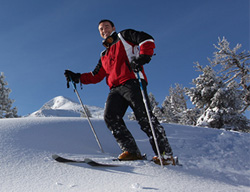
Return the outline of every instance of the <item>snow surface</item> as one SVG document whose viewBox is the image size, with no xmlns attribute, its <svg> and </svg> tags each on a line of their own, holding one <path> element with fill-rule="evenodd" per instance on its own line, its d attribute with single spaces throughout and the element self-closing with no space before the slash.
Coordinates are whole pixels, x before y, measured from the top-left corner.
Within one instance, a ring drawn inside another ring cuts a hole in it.
<svg viewBox="0 0 250 192">
<path fill-rule="evenodd" d="M 47 192 L 80 191 L 125 191 L 200 191 L 250 191 L 250 166 L 249 161 L 250 153 L 249 149 L 250 143 L 250 135 L 245 133 L 230 132 L 221 130 L 167 124 L 163 124 L 167 132 L 169 140 L 172 145 L 175 155 L 179 156 L 180 162 L 184 165 L 181 167 L 168 166 L 163 168 L 148 161 L 126 162 L 111 162 L 112 157 L 116 157 L 120 151 L 113 137 L 105 126 L 104 120 L 92 119 L 93 124 L 105 151 L 105 155 L 101 153 L 86 119 L 74 117 L 42 117 L 36 118 L 4 119 L 0 120 L 0 146 L 1 150 L 0 157 L 0 192 L 37 191 Z M 121 167 L 103 168 L 93 168 L 86 164 L 61 164 L 52 160 L 51 154 L 57 154 L 67 157 L 78 159 L 82 159 L 88 157 L 103 163 L 110 163 L 121 165 Z M 147 154 L 149 159 L 154 155 L 146 137 L 139 128 L 136 122 L 126 122 L 133 133 L 142 152 Z"/>
<path fill-rule="evenodd" d="M 111 192 L 130 192 L 139 191 L 151 192 L 155 191 L 160 192 L 170 191 L 177 192 L 226 191 L 250 191 L 250 134 L 221 130 L 172 124 L 163 124 L 174 152 L 178 157 L 183 166 L 167 166 L 163 168 L 149 161 L 114 162 L 110 160 L 120 154 L 120 150 L 116 142 L 102 119 L 90 118 L 105 152 L 101 153 L 87 120 L 80 117 L 38 117 L 34 116 L 16 119 L 0 119 L 0 192 L 7 192 L 88 192 Z M 56 162 L 51 158 L 51 154 L 58 154 L 64 157 L 79 159 L 90 158 L 99 162 L 120 165 L 120 167 L 104 168 L 94 168 L 86 164 L 64 164 Z M 136 121 L 125 121 L 135 138 L 142 153 L 146 153 L 150 160 L 154 155 L 147 137 L 140 129 Z M 50 106 L 54 106 L 55 102 L 51 102 Z M 64 115 L 67 115 L 67 110 L 64 110 Z M 64 100 L 63 96 L 57 100 Z M 54 110 L 59 110 L 57 105 Z M 68 105 L 68 101 L 63 104 Z"/>
</svg>

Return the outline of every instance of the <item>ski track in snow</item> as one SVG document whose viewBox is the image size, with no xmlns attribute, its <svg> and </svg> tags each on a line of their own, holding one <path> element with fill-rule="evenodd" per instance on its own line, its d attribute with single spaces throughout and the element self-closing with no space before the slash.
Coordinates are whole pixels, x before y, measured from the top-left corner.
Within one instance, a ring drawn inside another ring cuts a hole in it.
<svg viewBox="0 0 250 192">
<path fill-rule="evenodd" d="M 192 192 L 209 191 L 250 191 L 250 152 L 249 148 L 250 144 L 250 134 L 213 129 L 171 124 L 163 124 L 175 155 L 178 155 L 182 167 L 176 166 L 167 166 L 162 169 L 160 166 L 148 161 L 122 162 L 112 162 L 111 159 L 118 156 L 120 150 L 116 142 L 102 119 L 91 119 L 100 141 L 104 148 L 105 154 L 101 153 L 86 119 L 74 117 L 43 117 L 35 118 L 27 117 L 29 118 L 9 119 L 0 119 L 0 192 L 26 192 L 30 191 L 43 192 L 94 191 L 108 192 L 113 191 L 133 191 L 168 191 L 179 192 L 188 191 Z M 119 167 L 97 168 L 93 168 L 86 164 L 63 164 L 55 162 L 51 157 L 52 154 L 58 154 L 64 157 L 79 159 L 90 158 L 99 162 L 112 164 L 123 165 Z M 154 155 L 150 145 L 146 136 L 140 129 L 136 122 L 130 121 L 126 121 L 127 125 L 134 136 L 142 153 L 146 153 L 149 160 Z"/>
</svg>

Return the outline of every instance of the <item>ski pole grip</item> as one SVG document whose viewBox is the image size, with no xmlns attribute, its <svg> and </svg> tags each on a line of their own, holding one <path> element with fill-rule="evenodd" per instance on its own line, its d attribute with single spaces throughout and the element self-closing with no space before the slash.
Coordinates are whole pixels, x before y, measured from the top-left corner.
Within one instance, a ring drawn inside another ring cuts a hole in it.
<svg viewBox="0 0 250 192">
<path fill-rule="evenodd" d="M 73 82 L 73 80 L 72 80 L 71 76 L 69 76 L 70 81 L 75 90 L 76 89 L 76 83 L 75 82 Z M 68 87 L 69 85 L 67 84 Z M 69 83 L 69 82 L 68 82 Z"/>
<path fill-rule="evenodd" d="M 67 88 L 69 88 L 70 87 L 69 82 L 69 80 L 67 80 Z"/>
</svg>

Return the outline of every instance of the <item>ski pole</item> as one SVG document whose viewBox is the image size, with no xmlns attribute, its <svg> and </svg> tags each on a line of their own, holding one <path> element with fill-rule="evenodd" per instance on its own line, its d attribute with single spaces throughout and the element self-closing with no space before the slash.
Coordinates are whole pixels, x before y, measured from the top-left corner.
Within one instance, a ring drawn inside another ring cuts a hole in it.
<svg viewBox="0 0 250 192">
<path fill-rule="evenodd" d="M 74 86 L 74 91 L 76 94 L 80 103 L 87 118 L 89 124 L 94 135 L 99 147 L 100 148 L 102 153 L 104 153 L 104 151 L 99 140 L 94 128 L 90 120 L 89 116 L 85 107 L 83 104 L 78 92 L 76 86 L 75 82 L 74 84 L 71 78 L 70 76 L 70 81 L 71 81 L 73 88 Z"/>
<path fill-rule="evenodd" d="M 141 92 L 143 99 L 143 100 L 145 107 L 148 118 L 148 119 L 151 129 L 155 144 L 158 155 L 158 157 L 160 161 L 161 166 L 163 169 L 163 163 L 161 157 L 159 148 L 156 137 L 154 129 L 149 111 L 146 98 L 145 93 L 143 88 L 141 79 L 139 73 L 140 72 L 136 72 L 138 81 L 139 81 Z"/>
</svg>

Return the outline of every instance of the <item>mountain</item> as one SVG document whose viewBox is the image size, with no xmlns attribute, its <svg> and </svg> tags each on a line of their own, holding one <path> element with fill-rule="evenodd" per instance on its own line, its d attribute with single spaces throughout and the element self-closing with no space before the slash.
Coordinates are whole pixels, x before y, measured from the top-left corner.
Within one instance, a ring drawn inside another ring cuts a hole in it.
<svg viewBox="0 0 250 192">
<path fill-rule="evenodd" d="M 38 110 L 29 115 L 29 117 L 79 117 L 83 114 L 83 110 L 81 105 L 78 103 L 68 98 L 62 97 L 64 96 L 58 96 L 54 98 L 47 102 Z M 99 107 L 94 106 L 90 106 L 86 105 L 85 107 L 90 111 L 92 119 L 93 118 L 103 118 L 104 109 Z"/>
<path fill-rule="evenodd" d="M 0 119 L 0 192 L 7 192 L 101 192 L 177 192 L 245 192 L 250 191 L 250 166 L 249 162 L 250 152 L 250 134 L 223 130 L 172 124 L 162 124 L 165 129 L 174 153 L 178 157 L 183 166 L 167 166 L 163 168 L 149 161 L 113 162 L 112 158 L 117 157 L 121 152 L 115 140 L 102 119 L 92 119 L 93 125 L 99 138 L 105 153 L 101 153 L 87 120 L 81 117 L 24 117 L 26 118 Z M 146 154 L 150 160 L 154 155 L 147 137 L 140 129 L 136 121 L 126 121 L 128 127 L 135 138 L 141 152 Z M 52 154 L 58 154 L 64 157 L 79 159 L 90 158 L 99 162 L 119 165 L 119 167 L 99 168 L 94 168 L 86 164 L 63 164 L 55 162 L 51 157 Z M 61 98 L 58 102 L 48 102 L 48 108 L 66 108 L 69 101 Z"/>
</svg>

